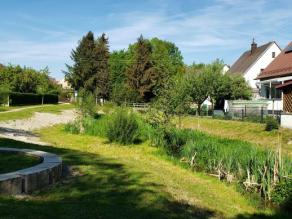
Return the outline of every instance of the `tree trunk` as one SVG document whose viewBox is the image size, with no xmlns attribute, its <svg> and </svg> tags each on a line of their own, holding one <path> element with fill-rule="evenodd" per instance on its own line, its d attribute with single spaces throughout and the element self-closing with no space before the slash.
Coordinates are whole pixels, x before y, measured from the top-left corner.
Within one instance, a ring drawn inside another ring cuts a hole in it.
<svg viewBox="0 0 292 219">
<path fill-rule="evenodd" d="M 44 95 L 42 95 L 42 106 L 44 103 Z"/>
<path fill-rule="evenodd" d="M 7 105 L 9 108 L 10 104 L 10 95 L 8 95 L 8 99 L 7 97 L 8 100 Z"/>
<path fill-rule="evenodd" d="M 199 117 L 201 114 L 201 104 L 198 104 L 198 109 L 197 107 L 198 115 Z"/>
</svg>

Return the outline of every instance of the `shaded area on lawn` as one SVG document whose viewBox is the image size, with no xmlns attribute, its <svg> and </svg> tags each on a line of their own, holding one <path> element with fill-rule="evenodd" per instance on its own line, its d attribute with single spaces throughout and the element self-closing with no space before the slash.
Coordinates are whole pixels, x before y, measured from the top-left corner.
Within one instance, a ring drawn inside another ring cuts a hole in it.
<svg viewBox="0 0 292 219">
<path fill-rule="evenodd" d="M 30 156 L 23 154 L 8 152 L 0 152 L 0 174 L 2 174 L 11 172 L 26 168 L 36 165 L 41 162 L 41 159 L 37 157 Z"/>
<path fill-rule="evenodd" d="M 147 173 L 142 171 L 136 172 L 121 164 L 115 160 L 110 159 L 94 154 L 72 150 L 28 144 L 7 139 L 0 139 L 0 147 L 8 147 L 39 149 L 61 155 L 65 164 L 70 166 L 71 174 L 64 178 L 60 183 L 45 190 L 24 198 L 17 198 L 0 196 L 0 217 L 9 218 L 19 217 L 20 218 L 122 218 L 201 218 L 222 217 L 222 215 L 211 210 L 202 208 L 179 201 L 174 200 L 169 193 L 164 191 L 163 185 L 151 182 Z"/>
</svg>

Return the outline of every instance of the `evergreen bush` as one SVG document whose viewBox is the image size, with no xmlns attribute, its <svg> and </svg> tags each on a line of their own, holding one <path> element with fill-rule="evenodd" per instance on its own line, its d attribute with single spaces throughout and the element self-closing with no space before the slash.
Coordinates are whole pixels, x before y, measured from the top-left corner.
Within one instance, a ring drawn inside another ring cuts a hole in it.
<svg viewBox="0 0 292 219">
<path fill-rule="evenodd" d="M 108 123 L 107 132 L 106 130 L 106 135 L 110 142 L 116 142 L 125 145 L 134 143 L 139 140 L 139 126 L 137 116 L 132 112 L 130 112 L 125 109 L 119 108 L 121 109 L 116 110 L 111 116 L 111 118 Z"/>
<path fill-rule="evenodd" d="M 266 125 L 265 130 L 267 131 L 271 131 L 275 129 L 279 129 L 279 124 L 277 120 L 273 117 L 272 116 L 268 116 L 266 119 Z"/>
</svg>

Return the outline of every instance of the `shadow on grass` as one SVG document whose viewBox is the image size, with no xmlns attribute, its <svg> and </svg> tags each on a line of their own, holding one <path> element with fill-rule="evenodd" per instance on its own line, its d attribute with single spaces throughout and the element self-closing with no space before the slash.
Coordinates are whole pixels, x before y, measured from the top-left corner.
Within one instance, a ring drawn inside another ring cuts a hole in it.
<svg viewBox="0 0 292 219">
<path fill-rule="evenodd" d="M 0 196 L 0 218 L 88 218 L 173 218 L 202 218 L 221 217 L 223 216 L 219 213 L 182 202 L 174 200 L 169 193 L 164 192 L 163 185 L 151 182 L 147 173 L 141 171 L 137 172 L 127 167 L 115 160 L 108 159 L 99 155 L 73 150 L 28 144 L 7 139 L 0 139 L 0 147 L 9 147 L 37 149 L 55 153 L 62 156 L 65 165 L 73 167 L 73 176 L 69 176 L 65 178 L 59 183 L 47 189 L 33 194 L 27 198 L 8 197 Z"/>
</svg>

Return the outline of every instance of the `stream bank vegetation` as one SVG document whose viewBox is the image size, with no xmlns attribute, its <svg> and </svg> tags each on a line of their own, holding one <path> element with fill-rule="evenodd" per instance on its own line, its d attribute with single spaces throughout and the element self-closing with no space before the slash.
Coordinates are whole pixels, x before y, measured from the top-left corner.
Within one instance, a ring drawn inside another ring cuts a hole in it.
<svg viewBox="0 0 292 219">
<path fill-rule="evenodd" d="M 212 136 L 196 130 L 184 129 L 171 123 L 171 118 L 166 117 L 163 112 L 156 109 L 152 109 L 145 113 L 140 113 L 134 112 L 127 108 L 117 107 L 108 114 L 102 115 L 96 115 L 92 117 L 88 116 L 82 119 L 83 131 L 80 130 L 80 121 L 71 122 L 65 126 L 65 131 L 76 134 L 81 133 L 106 138 L 111 142 L 116 142 L 122 145 L 134 145 L 145 141 L 150 146 L 154 146 L 161 149 L 167 158 L 185 167 L 197 172 L 204 172 L 221 180 L 227 183 L 237 184 L 243 193 L 261 197 L 263 203 L 267 206 L 279 208 L 291 213 L 291 198 L 292 192 L 291 187 L 292 161 L 290 157 L 282 154 L 280 144 L 277 151 L 267 150 L 256 147 L 251 143 L 239 140 L 235 140 L 219 137 Z"/>
</svg>

